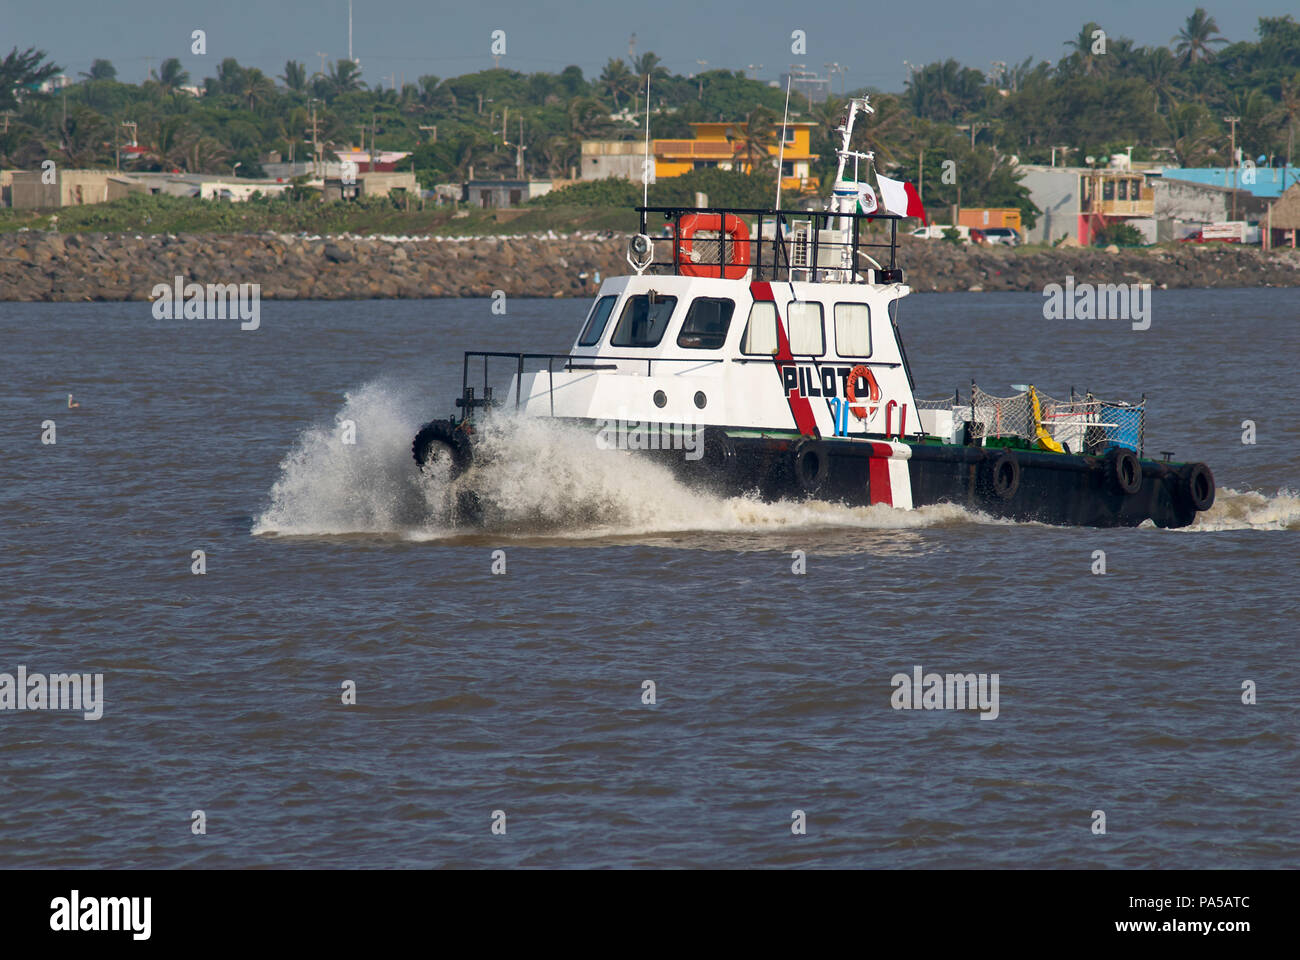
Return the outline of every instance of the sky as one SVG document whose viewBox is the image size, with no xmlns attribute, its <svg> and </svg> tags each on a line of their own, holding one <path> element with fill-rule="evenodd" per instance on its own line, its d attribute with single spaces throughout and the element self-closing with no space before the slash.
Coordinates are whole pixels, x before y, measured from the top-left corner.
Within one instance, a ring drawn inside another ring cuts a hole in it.
<svg viewBox="0 0 1300 960">
<path fill-rule="evenodd" d="M 908 67 L 951 57 L 986 72 L 993 61 L 1019 62 L 1029 55 L 1054 62 L 1067 52 L 1063 44 L 1091 19 L 1113 36 L 1128 36 L 1140 45 L 1167 44 L 1196 5 L 1196 0 L 1086 0 L 1080 4 L 1053 0 L 913 0 L 907 3 L 860 0 L 820 0 L 804 5 L 763 0 L 710 3 L 705 0 L 541 0 L 537 2 L 486 0 L 455 4 L 416 0 L 354 0 L 352 49 L 367 83 L 413 81 L 423 73 L 447 77 L 491 67 L 492 31 L 505 30 L 506 53 L 500 65 L 526 72 L 557 72 L 575 63 L 592 79 L 611 56 L 626 56 L 634 33 L 636 53 L 654 51 L 673 72 L 685 75 L 704 69 L 741 69 L 762 79 L 775 79 L 793 63 L 824 75 L 829 62 L 846 69 L 834 76 L 835 89 L 869 86 L 891 91 L 902 90 Z M 177 56 L 198 83 L 227 55 L 276 77 L 290 58 L 318 71 L 322 63 L 348 56 L 348 0 L 135 0 L 47 2 L 0 0 L 0 54 L 33 46 L 45 51 L 73 77 L 95 58 L 112 60 L 122 81 L 139 82 L 163 58 Z M 1229 40 L 1254 40 L 1258 17 L 1300 13 L 1296 0 L 1201 0 Z M 198 28 L 206 32 L 206 56 L 191 53 L 191 33 Z M 806 54 L 790 52 L 794 30 L 806 33 Z"/>
</svg>

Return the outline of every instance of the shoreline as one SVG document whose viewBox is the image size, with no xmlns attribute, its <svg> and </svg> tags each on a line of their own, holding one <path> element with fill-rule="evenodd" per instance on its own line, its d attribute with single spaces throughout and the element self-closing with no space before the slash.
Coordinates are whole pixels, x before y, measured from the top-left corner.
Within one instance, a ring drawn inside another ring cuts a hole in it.
<svg viewBox="0 0 1300 960">
<path fill-rule="evenodd" d="M 491 296 L 499 290 L 512 297 L 585 297 L 595 294 L 597 279 L 631 272 L 624 258 L 626 237 L 595 234 L 506 237 L 306 237 L 273 233 L 159 235 L 23 232 L 0 235 L 0 302 L 148 301 L 157 284 L 172 284 L 176 276 L 202 284 L 258 283 L 262 298 L 275 300 L 412 299 Z M 1133 249 L 965 247 L 900 237 L 899 260 L 913 292 L 1039 292 L 1052 283 L 1148 283 L 1156 289 L 1300 287 L 1300 250 L 1280 249 L 1267 252 L 1231 244 L 1182 245 Z"/>
</svg>

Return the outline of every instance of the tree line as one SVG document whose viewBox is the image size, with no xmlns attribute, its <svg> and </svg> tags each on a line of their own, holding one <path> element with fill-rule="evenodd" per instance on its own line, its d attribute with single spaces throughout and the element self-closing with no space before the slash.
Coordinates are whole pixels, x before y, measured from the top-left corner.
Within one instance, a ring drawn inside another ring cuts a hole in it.
<svg viewBox="0 0 1300 960">
<path fill-rule="evenodd" d="M 318 141 L 326 155 L 352 144 L 412 152 L 413 168 L 425 186 L 477 176 L 513 176 L 520 161 L 530 177 L 569 177 L 578 165 L 583 139 L 639 139 L 648 79 L 654 137 L 690 137 L 690 122 L 727 120 L 739 154 L 760 169 L 779 128 L 785 91 L 739 71 L 712 69 L 687 77 L 668 71 L 654 53 L 610 61 L 590 79 L 575 65 L 554 73 L 489 69 L 454 77 L 420 76 L 413 82 L 366 83 L 358 63 L 342 58 L 315 72 L 290 59 L 277 77 L 224 58 L 211 76 L 194 82 L 177 59 L 164 60 L 143 83 L 121 83 L 110 60 L 97 60 L 63 89 L 40 90 L 61 71 L 42 50 L 15 48 L 0 61 L 0 166 L 32 169 L 49 157 L 68 165 L 231 173 L 257 177 L 268 154 L 303 161 Z M 1300 116 L 1300 23 L 1290 16 L 1259 19 L 1255 39 L 1230 42 L 1203 8 L 1196 8 L 1163 45 L 1144 47 L 1093 22 L 1063 43 L 1059 61 L 996 62 L 981 70 L 950 59 L 914 69 L 901 92 L 855 89 L 849 96 L 870 93 L 876 113 L 856 128 L 855 148 L 874 150 L 878 169 L 922 184 L 926 205 L 976 205 L 1014 205 L 1034 214 L 1015 169 L 1017 162 L 1080 162 L 1119 153 L 1186 166 L 1229 164 L 1232 134 L 1248 159 L 1291 164 Z M 817 173 L 824 182 L 834 173 L 834 127 L 846 109 L 841 97 L 813 103 L 797 92 L 791 98 L 792 118 L 816 122 Z"/>
</svg>

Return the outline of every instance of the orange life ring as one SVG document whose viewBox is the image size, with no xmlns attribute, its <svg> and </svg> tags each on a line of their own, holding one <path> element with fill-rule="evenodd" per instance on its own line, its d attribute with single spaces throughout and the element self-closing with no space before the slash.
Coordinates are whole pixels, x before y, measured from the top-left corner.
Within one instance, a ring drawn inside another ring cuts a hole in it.
<svg viewBox="0 0 1300 960">
<path fill-rule="evenodd" d="M 847 382 L 846 393 L 851 412 L 860 420 L 866 420 L 868 416 L 876 413 L 881 395 L 881 391 L 871 370 L 866 365 L 857 365 L 851 371 Z M 869 401 L 872 405 L 869 411 L 858 403 L 856 388 L 857 383 L 860 378 L 866 378 L 869 394 Z"/>
<path fill-rule="evenodd" d="M 695 277 L 719 277 L 719 265 L 714 257 L 713 263 L 699 262 L 694 258 L 693 244 L 696 233 L 701 230 L 722 234 L 724 230 L 724 214 L 689 214 L 680 220 L 680 235 L 677 242 L 677 263 L 680 274 Z M 725 232 L 727 239 L 728 262 L 722 268 L 722 275 L 727 279 L 743 279 L 750 266 L 750 236 L 745 221 L 736 215 L 725 214 Z"/>
</svg>

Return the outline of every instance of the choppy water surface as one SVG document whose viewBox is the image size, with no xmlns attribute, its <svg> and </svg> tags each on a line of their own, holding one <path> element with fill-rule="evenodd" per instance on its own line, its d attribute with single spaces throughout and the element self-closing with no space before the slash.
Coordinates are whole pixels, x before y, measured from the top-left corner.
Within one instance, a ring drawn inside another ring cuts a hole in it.
<svg viewBox="0 0 1300 960">
<path fill-rule="evenodd" d="M 1294 376 L 1300 351 L 1300 299 L 1293 290 L 1157 292 L 1150 331 L 1119 321 L 1043 322 L 1037 295 L 918 295 L 900 316 L 922 396 L 938 397 L 974 377 L 989 391 L 1027 380 L 1058 396 L 1072 385 L 1111 397 L 1149 396 L 1148 449 L 1209 462 L 1221 489 L 1216 507 L 1190 530 L 1080 530 L 993 521 L 950 506 L 916 511 L 717 499 L 688 491 L 657 469 L 619 455 L 594 456 L 590 440 L 541 423 L 502 422 L 493 434 L 503 466 L 485 481 L 497 510 L 493 528 L 472 534 L 449 525 L 440 485 L 418 475 L 408 451 L 418 423 L 451 412 L 465 349 L 565 350 L 587 306 L 570 301 L 512 301 L 501 317 L 485 301 L 263 303 L 261 330 L 241 333 L 237 322 L 155 321 L 145 304 L 0 305 L 0 672 L 103 672 L 107 700 L 102 721 L 57 712 L 0 712 L 0 866 L 1013 866 L 1288 867 L 1300 861 L 1296 642 L 1300 466 Z M 890 709 L 891 675 L 924 670 L 999 674 L 1000 714 Z M 792 810 L 806 810 L 808 835 L 791 835 Z M 492 810 L 506 811 L 507 835 L 490 834 Z M 343 420 L 356 423 L 356 446 L 337 442 Z M 1108 574 L 1092 576 L 1092 551 L 1106 550 Z M 791 574 L 791 551 L 807 552 L 807 575 Z M 190 573 L 193 550 L 207 551 L 207 575 Z M 191 811 L 207 814 L 207 836 L 191 834 Z M 1092 810 L 1106 811 L 1107 835 L 1090 832 Z M 1240 443 L 1244 419 L 1256 421 L 1258 444 Z M 491 575 L 492 551 L 505 550 L 507 574 Z M 1258 704 L 1241 704 L 1242 681 L 1256 682 Z M 40 444 L 45 419 L 57 422 L 57 444 Z M 642 681 L 654 680 L 658 703 L 642 705 Z M 346 680 L 356 682 L 357 705 L 339 702 Z"/>
</svg>

